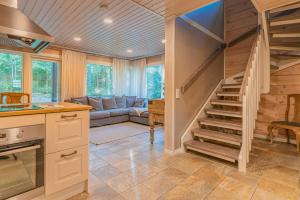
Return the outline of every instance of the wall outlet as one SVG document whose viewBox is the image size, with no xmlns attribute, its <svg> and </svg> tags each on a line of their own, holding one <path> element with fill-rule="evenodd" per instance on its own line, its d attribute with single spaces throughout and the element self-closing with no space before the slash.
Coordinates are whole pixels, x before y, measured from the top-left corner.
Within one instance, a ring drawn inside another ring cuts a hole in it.
<svg viewBox="0 0 300 200">
<path fill-rule="evenodd" d="M 181 95 L 181 90 L 180 89 L 176 89 L 176 99 L 180 99 Z"/>
</svg>

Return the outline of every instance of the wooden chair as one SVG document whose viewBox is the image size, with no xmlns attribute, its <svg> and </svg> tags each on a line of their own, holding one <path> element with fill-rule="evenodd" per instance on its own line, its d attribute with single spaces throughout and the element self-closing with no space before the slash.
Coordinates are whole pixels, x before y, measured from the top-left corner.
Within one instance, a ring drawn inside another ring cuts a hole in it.
<svg viewBox="0 0 300 200">
<path fill-rule="evenodd" d="M 26 103 L 30 103 L 30 95 L 26 93 L 21 93 L 7 92 L 3 92 L 5 93 L 0 93 L 0 104 L 17 104 Z M 23 97 L 26 97 L 27 102 L 21 101 L 24 100 Z M 4 99 L 6 96 L 6 101 L 4 101 Z"/>
<path fill-rule="evenodd" d="M 287 96 L 287 106 L 285 116 L 285 121 L 274 121 L 269 125 L 268 130 L 270 138 L 271 144 L 273 141 L 273 129 L 286 129 L 287 139 L 288 144 L 290 142 L 289 131 L 289 130 L 296 135 L 297 150 L 300 154 L 300 94 L 292 94 Z M 289 121 L 289 117 L 291 104 L 291 101 L 292 97 L 295 101 L 294 110 L 294 115 L 292 121 Z"/>
</svg>

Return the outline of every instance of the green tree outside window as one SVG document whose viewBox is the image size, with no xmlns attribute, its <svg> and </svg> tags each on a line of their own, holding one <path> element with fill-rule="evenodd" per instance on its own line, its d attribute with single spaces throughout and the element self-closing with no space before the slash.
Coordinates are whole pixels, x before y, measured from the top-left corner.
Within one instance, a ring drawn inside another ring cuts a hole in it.
<svg viewBox="0 0 300 200">
<path fill-rule="evenodd" d="M 157 99 L 162 97 L 162 79 L 162 70 L 160 65 L 156 65 L 158 66 L 147 66 L 146 68 L 147 86 L 147 95 L 148 99 Z"/>
</svg>

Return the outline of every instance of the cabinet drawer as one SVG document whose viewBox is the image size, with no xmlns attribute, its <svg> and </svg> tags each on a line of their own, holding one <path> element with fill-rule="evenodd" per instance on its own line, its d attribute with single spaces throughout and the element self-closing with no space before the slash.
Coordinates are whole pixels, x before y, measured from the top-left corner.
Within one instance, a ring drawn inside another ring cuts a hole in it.
<svg viewBox="0 0 300 200">
<path fill-rule="evenodd" d="M 64 189 L 84 181 L 88 179 L 88 146 L 84 146 L 79 148 L 75 148 L 59 152 L 46 155 L 46 160 L 45 187 L 46 195 L 48 195 Z"/>
<path fill-rule="evenodd" d="M 78 112 L 69 112 L 49 114 L 46 115 L 46 154 L 51 153 L 88 144 L 89 122 L 89 111 L 80 111 Z"/>
</svg>

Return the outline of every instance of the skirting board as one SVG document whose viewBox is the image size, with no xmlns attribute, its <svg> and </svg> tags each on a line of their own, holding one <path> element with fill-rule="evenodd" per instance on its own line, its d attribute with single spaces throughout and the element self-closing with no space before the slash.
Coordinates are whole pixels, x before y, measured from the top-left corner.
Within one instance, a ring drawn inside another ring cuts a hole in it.
<svg viewBox="0 0 300 200">
<path fill-rule="evenodd" d="M 270 140 L 269 139 L 267 135 L 258 134 L 254 134 L 254 138 L 266 140 Z M 273 141 L 277 142 L 286 143 L 287 143 L 287 139 L 275 137 L 273 137 Z M 296 140 L 290 139 L 290 143 L 292 144 L 296 144 Z"/>
<path fill-rule="evenodd" d="M 164 149 L 164 151 L 165 153 L 171 155 L 175 155 L 180 154 L 186 152 L 183 150 L 181 149 L 183 148 L 179 148 L 174 150 Z"/>
</svg>

